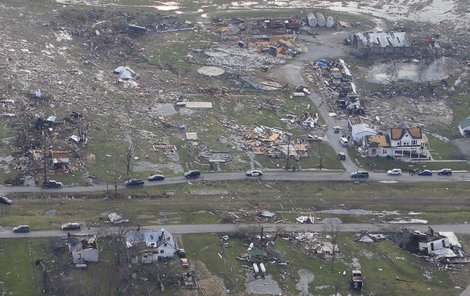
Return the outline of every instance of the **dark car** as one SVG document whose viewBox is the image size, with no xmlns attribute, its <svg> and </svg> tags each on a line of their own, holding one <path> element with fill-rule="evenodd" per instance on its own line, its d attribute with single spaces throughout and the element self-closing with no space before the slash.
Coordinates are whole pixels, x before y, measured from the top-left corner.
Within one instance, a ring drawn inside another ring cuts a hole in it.
<svg viewBox="0 0 470 296">
<path fill-rule="evenodd" d="M 418 173 L 419 176 L 432 176 L 432 171 L 428 170 L 420 170 Z"/>
<path fill-rule="evenodd" d="M 187 172 L 183 175 L 188 179 L 193 178 L 198 178 L 201 174 L 199 170 L 191 170 Z"/>
<path fill-rule="evenodd" d="M 66 223 L 61 225 L 61 229 L 65 231 L 74 230 L 80 230 L 81 226 L 81 224 L 76 222 L 72 222 L 70 223 Z"/>
<path fill-rule="evenodd" d="M 30 225 L 19 225 L 18 227 L 14 227 L 13 230 L 14 233 L 26 233 L 30 231 L 29 226 Z"/>
<path fill-rule="evenodd" d="M 452 174 L 452 170 L 448 168 L 446 168 L 438 170 L 438 175 L 447 176 L 453 175 Z"/>
<path fill-rule="evenodd" d="M 134 179 L 130 179 L 125 182 L 125 185 L 128 187 L 136 186 L 140 186 L 144 184 L 144 181 L 140 179 L 138 179 L 132 178 Z"/>
<path fill-rule="evenodd" d="M 166 178 L 162 175 L 161 175 L 155 174 L 157 175 L 152 175 L 147 178 L 149 182 L 150 181 L 160 181 L 165 179 Z"/>
<path fill-rule="evenodd" d="M 343 152 L 339 152 L 338 155 L 339 160 L 346 160 L 346 154 Z"/>
<path fill-rule="evenodd" d="M 0 196 L 0 202 L 1 204 L 10 205 L 12 204 L 12 201 L 8 198 L 5 196 Z"/>
<path fill-rule="evenodd" d="M 62 182 L 60 182 L 53 180 L 48 180 L 50 181 L 46 181 L 42 183 L 42 187 L 45 188 L 61 188 L 62 186 Z"/>
<path fill-rule="evenodd" d="M 246 176 L 253 177 L 259 177 L 263 175 L 262 171 L 258 170 L 251 170 L 246 172 Z"/>
<path fill-rule="evenodd" d="M 358 171 L 351 173 L 351 178 L 356 179 L 367 179 L 369 177 L 369 173 L 365 171 Z"/>
</svg>

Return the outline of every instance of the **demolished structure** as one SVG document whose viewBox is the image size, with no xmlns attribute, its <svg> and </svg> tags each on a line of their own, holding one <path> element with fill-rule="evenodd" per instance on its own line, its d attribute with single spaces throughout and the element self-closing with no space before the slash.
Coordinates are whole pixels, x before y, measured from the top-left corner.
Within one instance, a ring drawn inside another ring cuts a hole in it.
<svg viewBox="0 0 470 296">
<path fill-rule="evenodd" d="M 72 260 L 74 264 L 86 262 L 98 262 L 99 254 L 97 246 L 97 240 L 96 235 L 75 235 L 69 237 L 67 241 L 68 248 L 72 255 Z"/>
<path fill-rule="evenodd" d="M 353 49 L 352 53 L 359 56 L 365 56 L 373 54 L 393 54 L 412 55 L 412 46 L 406 32 L 359 32 L 350 34 L 349 41 Z"/>
</svg>

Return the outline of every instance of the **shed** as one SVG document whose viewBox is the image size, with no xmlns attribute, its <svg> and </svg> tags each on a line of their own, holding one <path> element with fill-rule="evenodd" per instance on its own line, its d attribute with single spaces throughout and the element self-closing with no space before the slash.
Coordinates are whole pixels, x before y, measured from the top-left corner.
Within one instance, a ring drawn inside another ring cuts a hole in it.
<svg viewBox="0 0 470 296">
<path fill-rule="evenodd" d="M 468 116 L 468 117 L 461 121 L 458 126 L 460 134 L 463 136 L 470 136 L 470 116 Z"/>
</svg>

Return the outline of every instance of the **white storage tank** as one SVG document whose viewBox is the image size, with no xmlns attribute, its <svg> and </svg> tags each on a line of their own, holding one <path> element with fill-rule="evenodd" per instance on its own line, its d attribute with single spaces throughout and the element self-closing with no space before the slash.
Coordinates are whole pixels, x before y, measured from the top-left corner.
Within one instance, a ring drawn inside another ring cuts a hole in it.
<svg viewBox="0 0 470 296">
<path fill-rule="evenodd" d="M 326 27 L 328 28 L 332 28 L 334 26 L 335 22 L 334 18 L 330 16 L 328 16 L 326 20 Z"/>
<path fill-rule="evenodd" d="M 266 269 L 263 263 L 260 263 L 259 266 L 262 273 L 266 273 Z"/>
<path fill-rule="evenodd" d="M 315 14 L 317 21 L 317 25 L 321 27 L 324 27 L 326 24 L 326 20 L 325 16 L 321 13 L 320 12 L 316 12 Z"/>
<path fill-rule="evenodd" d="M 258 274 L 259 273 L 259 269 L 256 263 L 253 263 L 253 266 L 255 274 Z"/>
<path fill-rule="evenodd" d="M 313 13 L 308 13 L 307 18 L 308 25 L 311 27 L 313 27 L 317 26 L 317 19 Z"/>
</svg>

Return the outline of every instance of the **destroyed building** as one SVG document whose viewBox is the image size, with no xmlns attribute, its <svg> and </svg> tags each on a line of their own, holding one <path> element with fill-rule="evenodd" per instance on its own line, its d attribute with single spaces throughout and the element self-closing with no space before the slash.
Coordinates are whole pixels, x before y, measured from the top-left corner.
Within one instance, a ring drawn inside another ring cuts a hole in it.
<svg viewBox="0 0 470 296">
<path fill-rule="evenodd" d="M 460 122 L 458 126 L 459 131 L 462 136 L 470 136 L 470 116 L 461 121 Z"/>
<path fill-rule="evenodd" d="M 352 53 L 359 56 L 365 56 L 375 54 L 391 54 L 412 55 L 412 45 L 406 32 L 358 32 L 350 34 L 348 41 L 353 48 Z"/>
<path fill-rule="evenodd" d="M 134 262 L 138 262 L 146 264 L 154 262 L 163 259 L 173 258 L 177 249 L 176 244 L 171 233 L 162 229 L 159 231 L 131 231 L 126 236 L 126 244 L 127 248 L 137 250 L 137 255 L 134 259 Z"/>
<path fill-rule="evenodd" d="M 79 263 L 88 262 L 98 262 L 99 254 L 97 246 L 97 239 L 95 235 L 75 235 L 69 237 L 67 241 L 68 248 L 72 255 L 72 260 L 75 264 Z"/>
<path fill-rule="evenodd" d="M 454 232 L 435 232 L 430 226 L 426 232 L 416 231 L 411 231 L 407 229 L 402 230 L 401 232 L 390 235 L 390 239 L 396 243 L 401 248 L 413 253 L 423 254 L 431 257 L 436 260 L 440 260 L 444 259 L 450 263 L 468 263 L 468 255 L 464 252 L 460 243 Z"/>
</svg>

